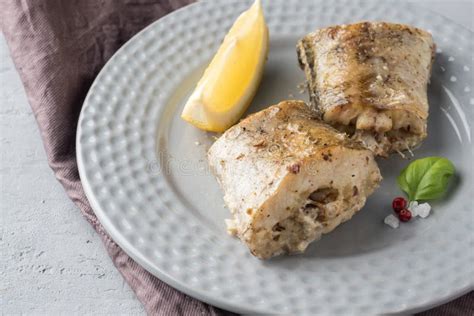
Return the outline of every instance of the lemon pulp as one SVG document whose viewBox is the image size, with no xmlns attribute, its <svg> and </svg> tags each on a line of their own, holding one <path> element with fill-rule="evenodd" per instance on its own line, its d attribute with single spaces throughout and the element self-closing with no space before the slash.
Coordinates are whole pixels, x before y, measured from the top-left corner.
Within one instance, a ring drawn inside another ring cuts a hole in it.
<svg viewBox="0 0 474 316">
<path fill-rule="evenodd" d="M 268 29 L 266 25 L 260 1 L 257 0 L 250 8 L 239 16 L 226 36 L 216 54 L 200 79 L 195 89 L 187 101 L 181 116 L 185 120 L 201 129 L 209 131 L 222 132 L 237 122 L 248 107 L 257 89 L 261 79 L 268 50 Z"/>
</svg>

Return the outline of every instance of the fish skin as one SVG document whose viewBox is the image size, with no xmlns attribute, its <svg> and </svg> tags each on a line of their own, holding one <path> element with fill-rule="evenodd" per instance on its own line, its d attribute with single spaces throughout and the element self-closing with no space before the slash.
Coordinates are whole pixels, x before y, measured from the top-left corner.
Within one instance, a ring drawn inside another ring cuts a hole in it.
<svg viewBox="0 0 474 316">
<path fill-rule="evenodd" d="M 210 148 L 208 154 L 209 165 L 216 177 L 224 193 L 224 200 L 233 216 L 229 229 L 248 246 L 252 254 L 261 259 L 266 259 L 279 254 L 303 252 L 313 240 L 319 239 L 322 234 L 330 232 L 341 223 L 351 218 L 353 214 L 362 208 L 367 198 L 375 189 L 381 180 L 381 176 L 372 152 L 351 141 L 343 134 L 318 119 L 303 101 L 285 101 L 251 115 L 224 133 Z M 312 202 L 308 197 L 315 191 L 319 192 L 316 202 Z M 327 203 L 320 202 L 328 197 L 334 198 L 334 190 L 338 191 L 336 198 Z M 309 203 L 313 203 L 310 208 L 302 208 Z"/>
<path fill-rule="evenodd" d="M 297 51 L 300 67 L 305 71 L 312 108 L 327 122 L 340 129 L 362 138 L 372 135 L 375 141 L 369 147 L 379 155 L 386 156 L 390 153 L 417 146 L 427 135 L 428 102 L 427 89 L 435 54 L 435 46 L 431 34 L 420 29 L 406 25 L 382 22 L 363 22 L 354 24 L 333 26 L 317 30 L 307 35 L 298 42 Z"/>
</svg>

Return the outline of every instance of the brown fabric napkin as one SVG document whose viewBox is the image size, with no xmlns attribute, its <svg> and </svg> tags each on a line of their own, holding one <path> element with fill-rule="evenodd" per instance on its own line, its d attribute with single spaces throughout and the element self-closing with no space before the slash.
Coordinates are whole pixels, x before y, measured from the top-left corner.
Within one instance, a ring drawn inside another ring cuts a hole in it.
<svg viewBox="0 0 474 316">
<path fill-rule="evenodd" d="M 38 123 L 51 167 L 69 195 L 101 237 L 115 265 L 129 284 L 150 315 L 223 315 L 228 313 L 194 299 L 175 290 L 150 274 L 131 259 L 112 241 L 98 221 L 84 194 L 78 173 L 75 155 L 75 139 L 77 122 L 84 98 L 97 73 L 114 52 L 133 35 L 152 22 L 172 11 L 194 0 L 10 0 L 1 0 L 0 5 L 0 16 L 2 30 L 6 38 L 15 64 L 23 82 L 30 103 Z M 471 293 L 451 303 L 422 314 L 424 315 L 474 315 L 474 295 Z"/>
</svg>

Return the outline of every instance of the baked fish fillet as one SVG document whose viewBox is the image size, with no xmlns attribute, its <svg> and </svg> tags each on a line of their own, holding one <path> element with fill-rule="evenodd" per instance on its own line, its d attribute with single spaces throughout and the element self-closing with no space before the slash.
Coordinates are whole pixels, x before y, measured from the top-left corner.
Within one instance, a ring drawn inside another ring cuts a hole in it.
<svg viewBox="0 0 474 316">
<path fill-rule="evenodd" d="M 263 259 L 284 253 L 303 252 L 309 243 L 351 218 L 365 203 L 367 196 L 371 194 L 382 179 L 372 152 L 348 140 L 346 136 L 316 118 L 307 105 L 301 101 L 285 101 L 248 117 L 224 133 L 209 149 L 208 158 L 211 169 L 216 176 L 224 192 L 224 200 L 233 215 L 233 219 L 227 221 L 229 232 L 239 237 L 249 248 L 252 254 Z"/>
<path fill-rule="evenodd" d="M 430 33 L 411 26 L 381 22 L 363 22 L 358 24 L 334 26 L 318 30 L 305 36 L 297 45 L 297 52 L 301 68 L 305 71 L 312 106 L 324 120 L 339 129 L 347 132 L 363 142 L 378 155 L 386 156 L 388 153 L 404 151 L 418 145 L 427 135 L 427 124 L 428 110 L 427 89 L 436 47 Z"/>
</svg>

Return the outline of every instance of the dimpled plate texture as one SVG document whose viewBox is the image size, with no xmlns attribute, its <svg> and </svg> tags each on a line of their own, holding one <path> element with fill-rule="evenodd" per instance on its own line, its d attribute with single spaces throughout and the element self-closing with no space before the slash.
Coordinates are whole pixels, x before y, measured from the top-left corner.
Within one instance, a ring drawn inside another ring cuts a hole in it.
<svg viewBox="0 0 474 316">
<path fill-rule="evenodd" d="M 261 261 L 251 256 L 244 245 L 226 234 L 223 220 L 231 214 L 223 207 L 222 194 L 206 163 L 206 150 L 212 144 L 214 135 L 200 131 L 180 120 L 179 116 L 186 99 L 235 18 L 251 4 L 247 1 L 202 1 L 172 13 L 143 30 L 118 51 L 99 74 L 86 99 L 78 125 L 77 151 L 80 174 L 87 195 L 100 221 L 113 238 L 130 256 L 159 278 L 185 293 L 222 308 L 238 312 L 275 314 L 369 315 L 373 314 L 416 312 L 450 300 L 472 289 L 474 272 L 470 263 L 474 262 L 472 201 L 473 185 L 471 125 L 473 121 L 472 33 L 441 17 L 416 7 L 385 1 L 314 1 L 274 0 L 262 2 L 270 33 L 270 52 L 261 86 L 249 113 L 288 98 L 307 98 L 296 86 L 305 79 L 297 64 L 295 45 L 299 38 L 318 27 L 364 20 L 380 20 L 413 24 L 433 33 L 438 49 L 429 91 L 430 103 L 429 137 L 415 153 L 417 157 L 440 155 L 453 160 L 458 172 L 447 198 L 433 204 L 433 213 L 426 219 L 417 219 L 394 230 L 383 224 L 383 218 L 390 213 L 390 200 L 401 193 L 396 187 L 395 178 L 408 161 L 395 157 L 378 161 L 384 177 L 381 187 L 354 218 L 309 247 L 305 254 Z"/>
</svg>

